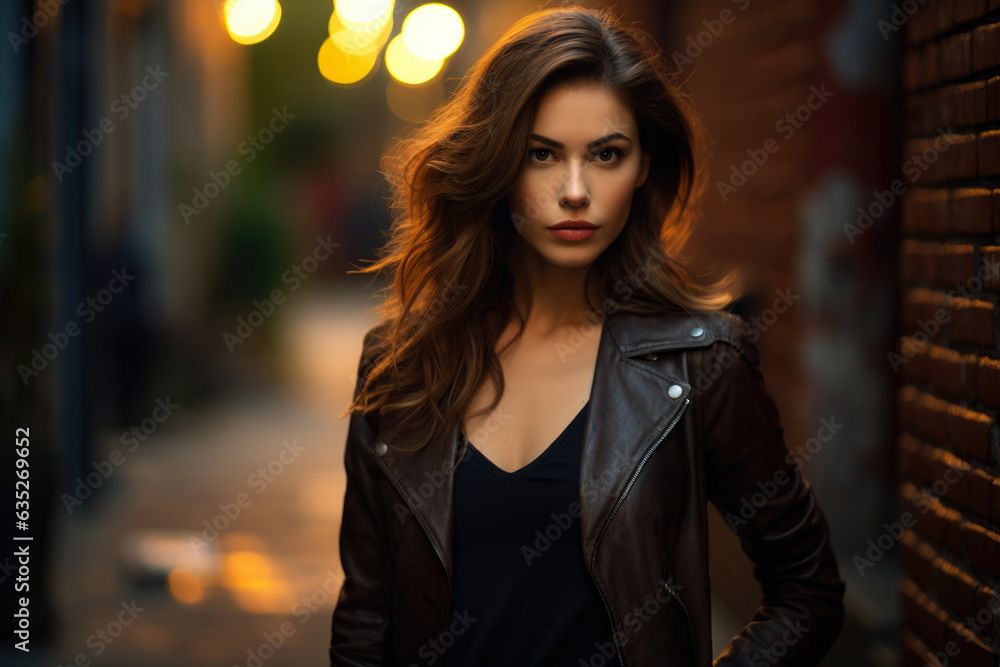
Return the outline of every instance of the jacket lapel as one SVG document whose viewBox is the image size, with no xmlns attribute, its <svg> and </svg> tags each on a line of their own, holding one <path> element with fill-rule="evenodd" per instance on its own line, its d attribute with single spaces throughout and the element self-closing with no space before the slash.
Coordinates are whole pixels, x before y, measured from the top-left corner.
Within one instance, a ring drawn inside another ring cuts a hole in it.
<svg viewBox="0 0 1000 667">
<path fill-rule="evenodd" d="M 589 564 L 602 527 L 646 452 L 668 428 L 684 407 L 691 389 L 686 369 L 669 374 L 663 365 L 655 366 L 645 359 L 659 351 L 702 346 L 711 342 L 710 329 L 699 317 L 688 315 L 642 315 L 619 311 L 606 317 L 602 326 L 597 360 L 582 444 L 580 477 L 581 527 L 584 555 Z M 459 451 L 461 429 L 456 425 L 446 435 L 440 447 L 427 446 L 416 452 L 400 452 L 391 447 L 380 457 L 369 448 L 370 454 L 392 482 L 423 529 L 437 554 L 451 585 L 453 571 L 454 479 L 452 471 L 466 451 Z"/>
</svg>

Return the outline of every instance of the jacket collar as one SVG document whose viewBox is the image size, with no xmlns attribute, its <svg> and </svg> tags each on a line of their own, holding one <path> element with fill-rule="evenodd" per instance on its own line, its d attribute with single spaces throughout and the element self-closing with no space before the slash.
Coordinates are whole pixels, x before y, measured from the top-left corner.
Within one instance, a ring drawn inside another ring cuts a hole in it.
<svg viewBox="0 0 1000 667">
<path fill-rule="evenodd" d="M 707 346 L 718 337 L 725 337 L 729 319 L 720 319 L 717 313 L 641 314 L 619 311 L 606 317 L 599 330 L 601 336 L 582 445 L 580 479 L 580 523 L 585 559 L 589 564 L 602 527 L 614 510 L 620 495 L 627 490 L 648 449 L 659 442 L 687 406 L 692 387 L 683 364 L 653 364 L 657 352 Z M 454 468 L 464 455 L 458 425 L 450 430 L 439 448 L 429 445 L 414 453 L 402 452 L 390 447 L 380 456 L 370 446 L 368 451 L 406 501 L 408 511 L 390 513 L 402 522 L 416 518 L 436 552 L 451 584 L 453 570 Z"/>
</svg>

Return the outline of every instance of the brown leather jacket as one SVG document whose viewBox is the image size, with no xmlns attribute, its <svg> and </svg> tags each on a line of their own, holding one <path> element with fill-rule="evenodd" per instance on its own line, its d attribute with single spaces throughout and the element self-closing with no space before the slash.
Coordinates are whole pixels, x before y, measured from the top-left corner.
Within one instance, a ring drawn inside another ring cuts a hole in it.
<svg viewBox="0 0 1000 667">
<path fill-rule="evenodd" d="M 759 372 L 755 330 L 734 313 L 645 315 L 617 311 L 591 332 L 601 336 L 581 455 L 580 496 L 581 555 L 600 592 L 615 632 L 616 646 L 595 647 L 595 664 L 695 666 L 816 666 L 842 631 L 844 583 L 840 578 L 827 523 L 811 489 L 785 445 L 778 412 Z M 333 614 L 330 653 L 331 666 L 418 665 L 441 664 L 445 648 L 474 621 L 451 611 L 453 491 L 453 469 L 462 458 L 458 426 L 440 445 L 445 464 L 438 463 L 430 446 L 411 456 L 386 446 L 379 418 L 351 413 L 345 455 L 347 480 L 339 553 L 346 578 Z M 708 563 L 707 500 L 725 516 L 754 565 L 765 596 L 754 617 L 713 661 Z M 374 328 L 366 337 L 358 381 L 368 369 L 367 352 Z"/>
</svg>

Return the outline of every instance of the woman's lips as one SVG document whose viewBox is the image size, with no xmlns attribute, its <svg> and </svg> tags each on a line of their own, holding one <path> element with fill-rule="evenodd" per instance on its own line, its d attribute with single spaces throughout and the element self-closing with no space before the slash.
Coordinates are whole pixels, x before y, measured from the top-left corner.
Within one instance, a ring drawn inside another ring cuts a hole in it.
<svg viewBox="0 0 1000 667">
<path fill-rule="evenodd" d="M 565 228 L 549 228 L 548 231 L 558 238 L 563 240 L 572 241 L 579 241 L 584 240 L 590 237 L 599 229 L 595 227 L 585 228 L 573 228 L 567 227 Z"/>
</svg>

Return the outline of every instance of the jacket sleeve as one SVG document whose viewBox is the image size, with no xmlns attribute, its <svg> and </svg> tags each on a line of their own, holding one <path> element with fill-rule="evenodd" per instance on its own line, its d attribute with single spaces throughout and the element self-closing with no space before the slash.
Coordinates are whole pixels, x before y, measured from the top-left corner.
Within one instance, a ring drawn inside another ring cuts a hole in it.
<svg viewBox="0 0 1000 667">
<path fill-rule="evenodd" d="M 378 433 L 378 417 L 371 414 L 364 416 L 357 412 L 351 412 L 344 457 L 346 486 L 339 540 L 340 559 L 345 577 L 333 614 L 329 654 L 332 667 L 370 667 L 382 665 L 385 634 L 389 619 L 391 568 L 385 514 L 379 494 L 379 471 L 368 450 Z M 358 394 L 370 364 L 365 362 L 371 336 L 370 331 L 365 338 L 354 396 Z"/>
<path fill-rule="evenodd" d="M 713 667 L 771 667 L 815 665 L 828 653 L 843 627 L 843 597 L 845 589 L 831 545 L 828 525 L 808 481 L 801 474 L 796 461 L 786 447 L 778 410 L 757 367 L 759 356 L 748 326 L 741 318 L 736 324 L 735 343 L 716 341 L 702 355 L 701 375 L 712 380 L 704 394 L 700 422 L 704 438 L 708 497 L 740 539 L 741 547 L 754 564 L 754 576 L 762 585 L 763 599 L 752 620 L 729 642 L 713 662 Z"/>
</svg>

